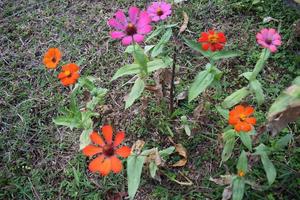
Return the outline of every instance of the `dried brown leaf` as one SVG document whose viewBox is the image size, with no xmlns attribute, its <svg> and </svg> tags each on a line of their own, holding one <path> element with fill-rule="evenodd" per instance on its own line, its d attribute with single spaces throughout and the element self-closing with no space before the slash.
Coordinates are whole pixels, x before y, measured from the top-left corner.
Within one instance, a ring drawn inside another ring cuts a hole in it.
<svg viewBox="0 0 300 200">
<path fill-rule="evenodd" d="M 140 154 L 145 143 L 143 140 L 137 140 L 133 145 L 131 149 L 131 153 Z"/>
<path fill-rule="evenodd" d="M 220 178 L 214 178 L 210 177 L 209 180 L 217 184 L 218 185 L 223 185 L 221 186 L 226 185 L 230 185 L 232 181 L 232 175 L 221 175 Z"/>
<path fill-rule="evenodd" d="M 232 193 L 232 187 L 230 186 L 228 186 L 224 188 L 222 195 L 222 200 L 227 200 L 231 199 Z"/>
<path fill-rule="evenodd" d="M 183 23 L 180 28 L 179 33 L 180 34 L 186 30 L 189 20 L 189 18 L 186 12 L 183 11 L 182 13 L 183 17 Z"/>
<path fill-rule="evenodd" d="M 198 121 L 202 116 L 202 112 L 204 108 L 204 106 L 202 102 L 200 102 L 200 104 L 195 108 L 193 112 L 193 116 L 194 120 Z"/>
<path fill-rule="evenodd" d="M 174 147 L 175 145 L 175 150 L 179 155 L 183 157 L 183 158 L 171 166 L 176 167 L 181 167 L 185 165 L 186 165 L 187 161 L 187 151 L 185 147 L 184 148 L 182 144 L 175 144 Z"/>
</svg>

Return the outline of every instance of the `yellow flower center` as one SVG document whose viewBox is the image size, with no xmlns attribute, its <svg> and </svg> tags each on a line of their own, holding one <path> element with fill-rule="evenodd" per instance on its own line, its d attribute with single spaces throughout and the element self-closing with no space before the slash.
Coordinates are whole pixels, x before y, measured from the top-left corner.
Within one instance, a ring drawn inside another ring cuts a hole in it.
<svg viewBox="0 0 300 200">
<path fill-rule="evenodd" d="M 218 34 L 214 33 L 215 34 L 211 34 L 208 36 L 208 40 L 210 43 L 214 43 L 213 44 L 218 42 L 219 38 Z"/>
<path fill-rule="evenodd" d="M 244 120 L 248 117 L 244 114 L 241 114 L 240 117 L 241 120 L 244 121 L 246 121 Z"/>
<path fill-rule="evenodd" d="M 71 74 L 72 73 L 68 70 L 67 70 L 63 73 L 67 76 L 70 76 Z"/>
<path fill-rule="evenodd" d="M 164 14 L 161 8 L 159 7 L 157 10 L 157 14 L 158 16 L 162 16 Z"/>
<path fill-rule="evenodd" d="M 245 173 L 241 170 L 238 171 L 238 176 L 243 177 L 245 176 Z"/>
</svg>

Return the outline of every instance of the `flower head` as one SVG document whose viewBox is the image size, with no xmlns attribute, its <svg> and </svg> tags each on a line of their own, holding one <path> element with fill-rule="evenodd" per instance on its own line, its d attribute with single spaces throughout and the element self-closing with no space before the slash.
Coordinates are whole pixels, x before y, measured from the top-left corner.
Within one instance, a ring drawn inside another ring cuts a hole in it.
<svg viewBox="0 0 300 200">
<path fill-rule="evenodd" d="M 245 172 L 242 170 L 238 170 L 238 176 L 240 177 L 244 177 L 245 176 Z"/>
<path fill-rule="evenodd" d="M 43 60 L 44 65 L 47 67 L 45 68 L 52 69 L 56 68 L 58 64 L 61 59 L 61 53 L 59 49 L 57 48 L 49 48 L 45 54 Z"/>
<path fill-rule="evenodd" d="M 114 142 L 112 139 L 113 133 L 113 128 L 109 125 L 104 125 L 102 128 L 102 132 L 105 140 L 103 140 L 101 136 L 96 132 L 92 132 L 90 136 L 91 141 L 94 143 L 85 147 L 83 150 L 83 154 L 90 157 L 97 155 L 97 157 L 90 162 L 88 167 L 91 172 L 98 172 L 104 176 L 108 175 L 111 171 L 115 173 L 118 173 L 122 171 L 123 167 L 122 163 L 117 156 L 121 157 L 126 158 L 130 155 L 131 151 L 131 147 L 124 146 L 116 148 L 121 144 L 125 137 L 125 133 L 121 131 L 116 134 Z"/>
<path fill-rule="evenodd" d="M 114 17 L 108 20 L 108 25 L 116 30 L 114 32 L 113 30 L 110 34 L 113 39 L 122 39 L 122 44 L 125 45 L 129 45 L 134 42 L 139 43 L 143 41 L 144 40 L 144 36 L 150 32 L 151 32 L 152 28 L 150 24 L 151 23 L 151 19 L 146 11 L 140 11 L 139 8 L 135 7 L 130 7 L 128 12 L 129 16 L 127 18 L 122 10 L 120 10 L 116 12 Z"/>
<path fill-rule="evenodd" d="M 268 49 L 272 52 L 276 52 L 277 51 L 277 47 L 281 45 L 281 37 L 277 32 L 275 29 L 271 28 L 272 29 L 265 29 L 267 28 L 263 29 L 256 35 L 257 43 L 261 45 L 263 47 Z"/>
<path fill-rule="evenodd" d="M 63 85 L 66 86 L 70 85 L 75 84 L 80 75 L 79 74 L 79 67 L 74 63 L 70 63 L 68 64 L 67 64 L 62 67 L 62 71 L 59 73 L 58 77 Z"/>
<path fill-rule="evenodd" d="M 253 113 L 254 112 L 254 108 L 250 106 L 247 106 L 239 105 L 235 107 L 229 112 L 229 124 L 234 126 L 234 127 L 237 132 L 248 132 L 252 130 L 253 126 L 254 125 L 256 124 L 256 120 L 254 117 L 250 117 Z"/>
<path fill-rule="evenodd" d="M 219 32 L 215 32 L 214 30 L 210 30 L 207 32 L 202 32 L 200 37 L 198 40 L 199 43 L 202 43 L 202 49 L 206 51 L 210 49 L 210 50 L 214 52 L 214 51 L 218 51 L 222 50 L 226 42 L 226 38 L 224 34 L 225 33 Z"/>
<path fill-rule="evenodd" d="M 171 16 L 171 4 L 167 3 L 163 1 L 159 2 L 154 2 L 148 7 L 147 11 L 152 20 L 153 21 L 155 22 L 166 19 L 170 14 Z"/>
</svg>

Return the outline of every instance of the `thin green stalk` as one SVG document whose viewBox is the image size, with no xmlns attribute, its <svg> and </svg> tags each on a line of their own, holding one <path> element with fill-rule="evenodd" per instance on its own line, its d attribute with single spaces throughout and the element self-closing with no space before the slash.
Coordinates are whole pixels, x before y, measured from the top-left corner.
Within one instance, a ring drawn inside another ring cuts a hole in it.
<svg viewBox="0 0 300 200">
<path fill-rule="evenodd" d="M 262 70 L 264 66 L 270 55 L 270 51 L 268 49 L 264 48 L 261 53 L 261 55 L 255 66 L 255 67 L 250 77 L 250 80 L 255 80 L 257 76 Z"/>
</svg>

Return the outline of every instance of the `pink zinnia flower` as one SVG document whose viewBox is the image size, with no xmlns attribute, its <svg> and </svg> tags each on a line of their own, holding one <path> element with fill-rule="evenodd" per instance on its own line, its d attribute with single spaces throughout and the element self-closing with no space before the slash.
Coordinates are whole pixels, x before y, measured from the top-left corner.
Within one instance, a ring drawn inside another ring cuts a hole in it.
<svg viewBox="0 0 300 200">
<path fill-rule="evenodd" d="M 276 52 L 277 50 L 277 46 L 280 46 L 281 44 L 281 37 L 277 32 L 275 29 L 271 28 L 272 29 L 268 29 L 264 28 L 266 29 L 262 29 L 256 36 L 257 41 L 262 47 L 267 48 L 272 52 Z"/>
<path fill-rule="evenodd" d="M 171 4 L 167 3 L 163 1 L 161 2 L 154 2 L 148 7 L 147 11 L 152 20 L 153 21 L 157 22 L 157 21 L 166 19 L 170 14 L 171 16 Z"/>
<path fill-rule="evenodd" d="M 120 10 L 116 12 L 114 17 L 108 20 L 108 22 L 109 26 L 116 29 L 116 31 L 112 31 L 110 34 L 113 39 L 122 39 L 122 44 L 125 45 L 130 45 L 133 41 L 134 39 L 134 42 L 139 43 L 143 41 L 144 39 L 144 35 L 149 34 L 147 33 L 151 32 L 152 28 L 150 24 L 151 23 L 151 19 L 146 11 L 140 11 L 139 8 L 135 7 L 130 7 L 128 12 L 129 16 L 128 18 L 127 18 L 122 10 Z"/>
</svg>

